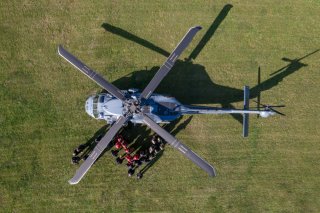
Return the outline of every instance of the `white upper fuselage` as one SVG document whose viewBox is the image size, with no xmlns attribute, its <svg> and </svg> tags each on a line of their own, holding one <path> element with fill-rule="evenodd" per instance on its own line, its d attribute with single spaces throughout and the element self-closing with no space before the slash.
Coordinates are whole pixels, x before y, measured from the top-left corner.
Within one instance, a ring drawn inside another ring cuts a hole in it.
<svg viewBox="0 0 320 213">
<path fill-rule="evenodd" d="M 263 117 L 267 117 L 276 114 L 270 110 L 251 110 L 231 109 L 227 109 L 212 107 L 190 106 L 183 105 L 174 98 L 169 96 L 166 96 L 153 93 L 150 98 L 139 105 L 139 110 L 144 114 L 148 115 L 154 122 L 159 123 L 168 123 L 178 118 L 184 114 L 254 114 L 258 114 Z M 124 106 L 124 102 L 107 93 L 101 93 L 96 95 L 89 97 L 86 102 L 85 107 L 87 114 L 96 119 L 102 120 L 106 120 L 108 124 L 113 124 L 120 116 L 124 115 L 128 112 L 128 108 Z M 138 101 L 140 97 L 140 93 L 135 90 L 131 89 L 127 91 L 122 91 L 128 97 L 132 100 L 136 100 Z M 143 116 L 139 113 L 132 113 L 130 120 L 130 122 L 135 123 L 143 123 Z"/>
<path fill-rule="evenodd" d="M 125 108 L 123 102 L 120 100 L 107 93 L 103 93 L 88 97 L 86 102 L 85 107 L 86 112 L 92 117 L 96 119 L 106 120 L 107 122 L 111 124 L 116 121 L 119 117 L 125 113 Z M 167 123 L 178 118 L 181 114 L 179 108 L 180 104 L 175 98 L 161 95 L 157 94 L 152 94 L 150 98 L 141 106 L 141 111 L 146 114 L 156 122 L 159 123 Z M 139 114 L 133 114 L 130 121 L 134 123 L 142 123 L 142 116 Z M 123 91 L 129 94 L 134 99 L 138 99 L 141 94 L 136 92 L 130 93 L 127 91 Z"/>
</svg>

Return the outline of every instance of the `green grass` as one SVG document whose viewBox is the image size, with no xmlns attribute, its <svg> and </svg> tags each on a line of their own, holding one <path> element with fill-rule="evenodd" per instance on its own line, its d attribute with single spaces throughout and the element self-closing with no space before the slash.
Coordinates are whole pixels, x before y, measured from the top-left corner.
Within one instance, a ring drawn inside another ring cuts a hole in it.
<svg viewBox="0 0 320 213">
<path fill-rule="evenodd" d="M 163 55 L 107 31 L 100 25 L 107 23 L 127 31 L 169 52 L 175 47 L 190 26 L 199 25 L 204 27 L 179 59 L 188 57 L 226 4 L 234 5 L 192 64 L 181 62 L 159 87 L 158 91 L 172 94 L 185 103 L 216 105 L 226 104 L 241 107 L 242 103 L 238 93 L 244 84 L 253 87 L 257 84 L 257 70 L 260 65 L 262 81 L 269 79 L 271 73 L 289 64 L 281 58 L 293 59 L 302 57 L 320 48 L 320 2 L 316 0 L 277 1 L 273 0 L 247 1 L 158 1 L 43 1 L 5 1 L 0 2 L 0 154 L 0 205 L 3 212 L 190 212 L 320 212 L 320 174 L 318 165 L 320 160 L 319 129 L 320 51 L 300 61 L 308 65 L 295 70 L 292 74 L 265 84 L 267 89 L 261 93 L 261 102 L 287 105 L 282 111 L 288 116 L 263 119 L 252 116 L 250 122 L 250 136 L 247 140 L 241 137 L 241 124 L 230 116 L 194 116 L 186 127 L 175 136 L 216 167 L 218 174 L 217 178 L 211 178 L 170 147 L 140 181 L 127 177 L 125 168 L 116 166 L 110 154 L 105 154 L 91 169 L 79 185 L 72 186 L 67 183 L 77 169 L 70 164 L 70 157 L 74 147 L 87 141 L 104 123 L 93 120 L 84 111 L 84 102 L 89 95 L 101 89 L 57 55 L 57 45 L 62 44 L 71 52 L 111 81 L 125 88 L 127 84 L 143 88 L 152 75 L 152 71 L 144 71 L 161 65 L 165 59 Z M 189 118 L 183 117 L 179 125 Z M 127 80 L 123 76 L 133 76 Z"/>
</svg>

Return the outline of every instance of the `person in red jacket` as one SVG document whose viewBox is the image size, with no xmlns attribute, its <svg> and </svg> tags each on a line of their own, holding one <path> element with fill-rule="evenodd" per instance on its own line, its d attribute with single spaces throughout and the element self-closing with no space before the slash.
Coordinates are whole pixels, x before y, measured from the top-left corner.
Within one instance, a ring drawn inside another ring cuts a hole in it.
<svg viewBox="0 0 320 213">
<path fill-rule="evenodd" d="M 125 157 L 126 161 L 127 159 L 128 172 L 128 176 L 130 177 L 134 174 L 135 170 L 135 166 L 134 164 L 135 160 L 133 159 L 137 159 L 137 156 L 136 155 L 132 157 L 130 154 L 127 154 Z"/>
<path fill-rule="evenodd" d="M 133 161 L 135 165 L 140 166 L 141 164 L 141 159 L 140 161 L 141 156 L 139 152 L 137 153 L 133 156 Z"/>
<path fill-rule="evenodd" d="M 114 140 L 115 142 L 115 146 L 116 150 L 112 150 L 111 153 L 114 157 L 116 157 L 121 149 L 122 148 L 127 146 L 125 141 L 122 135 L 117 135 Z"/>
<path fill-rule="evenodd" d="M 129 154 L 128 153 L 125 157 L 125 158 L 127 161 L 127 165 L 128 167 L 132 167 L 133 165 L 133 157 Z"/>
</svg>

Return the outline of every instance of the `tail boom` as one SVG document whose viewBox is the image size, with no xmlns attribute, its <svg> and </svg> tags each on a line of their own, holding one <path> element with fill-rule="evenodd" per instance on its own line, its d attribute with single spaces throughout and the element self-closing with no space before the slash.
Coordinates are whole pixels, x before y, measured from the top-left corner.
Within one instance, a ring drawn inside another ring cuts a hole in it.
<svg viewBox="0 0 320 213">
<path fill-rule="evenodd" d="M 183 105 L 182 107 L 181 105 L 181 114 L 189 114 L 187 115 L 196 114 L 257 114 L 272 115 L 273 113 L 269 110 L 261 110 L 237 109 L 228 109 L 216 107 L 212 107 L 192 106 Z M 266 116 L 261 116 L 264 117 L 268 117 Z"/>
</svg>

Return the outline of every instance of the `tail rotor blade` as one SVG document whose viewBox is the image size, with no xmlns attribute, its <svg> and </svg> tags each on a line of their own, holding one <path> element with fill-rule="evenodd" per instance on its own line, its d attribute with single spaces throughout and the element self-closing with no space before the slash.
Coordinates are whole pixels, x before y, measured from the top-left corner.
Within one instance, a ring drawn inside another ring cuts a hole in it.
<svg viewBox="0 0 320 213">
<path fill-rule="evenodd" d="M 270 110 L 274 112 L 283 116 L 287 116 L 285 114 L 278 111 L 270 107 L 269 108 Z"/>
<path fill-rule="evenodd" d="M 259 108 L 260 104 L 262 106 L 266 109 L 268 109 L 274 112 L 283 116 L 285 116 L 285 114 L 278 111 L 272 108 L 277 108 L 277 107 L 281 108 L 286 106 L 284 105 L 267 105 L 256 102 L 258 101 L 252 100 L 259 105 L 258 106 Z"/>
<path fill-rule="evenodd" d="M 281 108 L 286 106 L 284 105 L 267 105 L 268 107 L 275 108 Z"/>
</svg>

